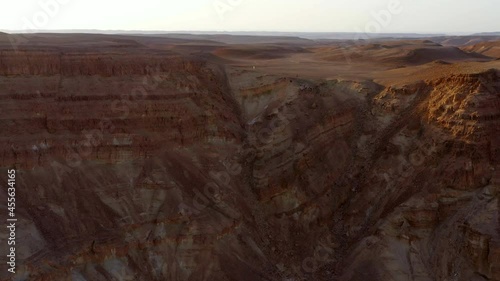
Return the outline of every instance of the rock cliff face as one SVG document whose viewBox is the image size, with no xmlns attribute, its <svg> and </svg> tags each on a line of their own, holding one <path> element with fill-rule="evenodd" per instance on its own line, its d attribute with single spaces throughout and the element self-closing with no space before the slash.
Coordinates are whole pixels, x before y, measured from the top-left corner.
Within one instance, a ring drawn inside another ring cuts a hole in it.
<svg viewBox="0 0 500 281">
<path fill-rule="evenodd" d="M 25 50 L 0 52 L 0 166 L 17 168 L 18 259 L 17 280 L 433 280 L 500 280 L 500 226 L 499 207 L 500 163 L 500 73 L 494 69 L 414 82 L 404 85 L 382 85 L 369 80 L 315 80 L 253 72 L 198 57 L 168 53 L 97 53 Z M 7 270 L 1 271 L 0 278 L 8 280 Z M 6 202 L 6 193 L 2 191 L 0 201 Z"/>
<path fill-rule="evenodd" d="M 353 220 L 347 233 L 362 246 L 365 242 L 370 247 L 360 247 L 344 265 L 358 264 L 346 278 L 360 280 L 363 268 L 371 264 L 382 280 L 450 280 L 450 276 L 457 280 L 498 280 L 496 253 L 499 239 L 498 216 L 498 144 L 499 140 L 498 97 L 498 73 L 492 70 L 472 75 L 461 75 L 424 83 L 402 90 L 389 89 L 375 97 L 380 116 L 385 119 L 390 111 L 395 115 L 378 137 L 384 143 L 376 145 L 384 153 L 375 153 L 363 176 L 363 189 L 351 199 L 347 213 L 348 221 Z M 389 96 L 390 106 L 381 102 Z M 346 220 L 346 213 L 339 219 Z"/>
</svg>

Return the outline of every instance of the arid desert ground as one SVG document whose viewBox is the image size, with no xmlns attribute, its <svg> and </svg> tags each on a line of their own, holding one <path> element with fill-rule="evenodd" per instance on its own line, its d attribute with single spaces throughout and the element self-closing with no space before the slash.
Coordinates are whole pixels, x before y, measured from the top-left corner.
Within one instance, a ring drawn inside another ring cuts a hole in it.
<svg viewBox="0 0 500 281">
<path fill-rule="evenodd" d="M 11 35 L 0 32 L 0 164 L 3 182 L 8 169 L 16 169 L 17 261 L 15 280 L 2 262 L 0 280 L 62 281 L 159 280 L 191 281 L 324 280 L 366 281 L 500 281 L 500 36 L 450 36 L 419 38 L 381 38 L 370 40 L 313 40 L 296 37 L 168 34 L 162 35 L 36 34 Z M 0 249 L 6 254 L 8 234 L 1 232 Z M 0 202 L 7 202 L 7 195 L 2 188 Z"/>
</svg>

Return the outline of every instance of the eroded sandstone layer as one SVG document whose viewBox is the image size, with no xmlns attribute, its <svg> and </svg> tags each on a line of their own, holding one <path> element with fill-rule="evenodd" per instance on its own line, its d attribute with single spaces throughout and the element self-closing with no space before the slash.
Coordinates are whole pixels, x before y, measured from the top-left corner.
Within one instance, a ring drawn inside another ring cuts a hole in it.
<svg viewBox="0 0 500 281">
<path fill-rule="evenodd" d="M 286 52 L 283 46 L 228 46 L 215 42 L 173 42 L 156 38 L 95 39 L 96 43 L 86 49 L 61 34 L 57 44 L 33 39 L 14 50 L 5 45 L 0 52 L 0 167 L 17 169 L 17 273 L 14 280 L 146 280 L 399 280 L 500 280 L 500 80 L 499 63 L 492 58 L 454 49 L 423 41 L 354 46 L 346 54 L 344 45 L 290 47 Z M 12 279 L 2 264 L 1 280 Z M 425 58 L 428 47 L 434 59 L 443 59 L 431 62 Z M 3 254 L 7 235 L 2 231 L 1 245 Z M 7 194 L 2 190 L 0 202 L 7 202 Z"/>
</svg>

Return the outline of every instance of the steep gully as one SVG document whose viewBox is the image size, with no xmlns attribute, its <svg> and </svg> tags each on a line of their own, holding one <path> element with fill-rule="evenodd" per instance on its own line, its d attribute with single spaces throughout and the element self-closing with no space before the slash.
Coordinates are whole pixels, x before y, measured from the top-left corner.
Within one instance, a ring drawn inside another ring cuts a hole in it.
<svg viewBox="0 0 500 281">
<path fill-rule="evenodd" d="M 270 75 L 256 77 L 252 74 L 193 58 L 178 57 L 163 59 L 111 55 L 107 63 L 99 63 L 100 58 L 49 53 L 22 63 L 13 54 L 2 62 L 2 131 L 10 135 L 2 138 L 2 166 L 17 166 L 20 176 L 19 192 L 21 223 L 19 236 L 22 241 L 20 275 L 31 280 L 186 280 L 366 280 L 368 274 L 372 280 L 446 280 L 451 276 L 457 280 L 500 280 L 498 220 L 499 149 L 498 74 L 495 70 L 454 76 L 444 80 L 424 81 L 398 88 L 384 87 L 370 81 L 314 81 Z M 160 81 L 154 87 L 144 86 L 143 77 L 149 73 L 149 78 Z M 133 97 L 130 90 L 147 89 L 147 95 Z M 90 146 L 84 144 L 87 137 L 82 131 L 91 132 Z"/>
</svg>

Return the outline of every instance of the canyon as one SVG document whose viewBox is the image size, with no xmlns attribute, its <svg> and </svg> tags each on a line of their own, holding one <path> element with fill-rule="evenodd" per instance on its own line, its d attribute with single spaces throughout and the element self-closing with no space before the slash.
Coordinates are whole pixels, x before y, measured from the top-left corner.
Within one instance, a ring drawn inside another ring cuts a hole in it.
<svg viewBox="0 0 500 281">
<path fill-rule="evenodd" d="M 239 280 L 325 280 L 500 281 L 500 41 L 484 41 L 471 44 L 448 44 L 447 38 L 379 39 L 362 41 L 236 36 L 231 43 L 227 37 L 159 35 L 40 34 L 20 35 L 0 34 L 0 163 L 3 187 L 8 169 L 16 169 L 17 265 L 14 278 L 1 263 L 0 280 L 77 281 L 136 280 Z M 7 253 L 7 232 L 0 232 L 0 252 Z M 2 214 L 7 214 L 7 192 L 1 189 Z"/>
</svg>

